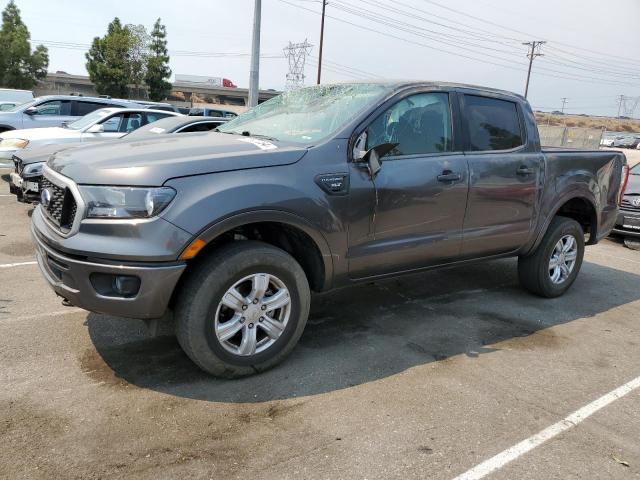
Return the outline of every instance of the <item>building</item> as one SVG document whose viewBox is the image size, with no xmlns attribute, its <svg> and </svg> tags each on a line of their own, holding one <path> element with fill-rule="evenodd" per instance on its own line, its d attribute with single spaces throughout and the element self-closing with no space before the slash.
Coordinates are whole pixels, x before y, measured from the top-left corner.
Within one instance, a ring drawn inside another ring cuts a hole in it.
<svg viewBox="0 0 640 480">
<path fill-rule="evenodd" d="M 188 82 L 175 82 L 168 101 L 179 106 L 193 106 L 199 104 L 216 104 L 241 106 L 246 106 L 248 99 L 248 89 L 242 88 L 233 88 L 196 84 Z M 87 96 L 97 96 L 95 88 L 88 76 L 73 75 L 62 72 L 49 73 L 45 79 L 39 82 L 35 90 L 36 95 L 66 94 L 75 93 Z M 131 86 L 130 91 L 130 99 L 148 99 L 145 87 L 139 88 Z M 259 102 L 265 101 L 281 93 L 274 90 L 260 90 L 259 95 Z"/>
</svg>

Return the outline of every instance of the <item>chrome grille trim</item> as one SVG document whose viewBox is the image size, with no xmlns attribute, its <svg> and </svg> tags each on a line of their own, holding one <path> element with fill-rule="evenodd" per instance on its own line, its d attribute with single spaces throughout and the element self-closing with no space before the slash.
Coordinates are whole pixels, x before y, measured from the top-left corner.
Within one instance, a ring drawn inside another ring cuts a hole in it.
<svg viewBox="0 0 640 480">
<path fill-rule="evenodd" d="M 52 170 L 49 166 L 45 165 L 43 171 L 43 183 L 48 181 L 55 187 L 63 191 L 67 190 L 75 202 L 75 214 L 73 217 L 73 221 L 68 229 L 61 230 L 60 225 L 56 225 L 56 221 L 47 212 L 45 208 L 41 205 L 42 213 L 43 218 L 55 233 L 63 237 L 68 237 L 77 233 L 80 227 L 81 222 L 85 215 L 86 207 L 83 199 L 76 184 L 71 179 L 60 174 Z"/>
</svg>

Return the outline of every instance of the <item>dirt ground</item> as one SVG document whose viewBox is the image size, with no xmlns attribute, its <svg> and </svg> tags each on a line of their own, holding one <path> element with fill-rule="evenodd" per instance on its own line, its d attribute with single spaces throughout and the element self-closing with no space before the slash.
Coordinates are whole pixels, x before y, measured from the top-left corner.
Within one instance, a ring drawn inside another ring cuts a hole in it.
<svg viewBox="0 0 640 480">
<path fill-rule="evenodd" d="M 518 286 L 515 260 L 504 260 L 412 276 L 350 288 L 314 297 L 310 321 L 299 346 L 284 364 L 264 374 L 236 381 L 217 380 L 200 372 L 180 350 L 173 335 L 150 338 L 142 322 L 98 315 L 61 305 L 39 274 L 29 236 L 30 206 L 16 203 L 3 180 L 0 185 L 0 479 L 248 479 L 450 479 L 517 444 L 640 375 L 640 252 L 627 249 L 616 238 L 588 248 L 582 271 L 572 289 L 562 298 L 550 300 L 530 296 Z M 640 479 L 640 390 L 635 390 L 568 430 L 502 467 L 490 476 L 495 479 Z"/>
</svg>

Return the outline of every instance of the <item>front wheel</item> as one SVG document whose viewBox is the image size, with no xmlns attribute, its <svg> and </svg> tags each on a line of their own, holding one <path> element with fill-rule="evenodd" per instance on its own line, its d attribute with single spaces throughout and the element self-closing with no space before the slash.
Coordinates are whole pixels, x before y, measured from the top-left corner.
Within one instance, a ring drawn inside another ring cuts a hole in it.
<svg viewBox="0 0 640 480">
<path fill-rule="evenodd" d="M 248 375 L 271 368 L 281 361 L 293 350 L 305 327 L 310 307 L 310 295 L 309 286 L 303 270 L 293 257 L 282 250 L 264 243 L 251 241 L 244 241 L 224 246 L 197 265 L 182 284 L 175 310 L 178 340 L 184 351 L 201 368 L 212 375 L 230 378 Z"/>
<path fill-rule="evenodd" d="M 532 255 L 519 257 L 518 268 L 519 279 L 522 286 L 532 293 L 549 298 L 557 297 L 565 293 L 575 281 L 581 267 L 584 253 L 584 232 L 579 223 L 572 219 L 560 216 L 556 216 L 552 221 L 539 246 Z"/>
</svg>

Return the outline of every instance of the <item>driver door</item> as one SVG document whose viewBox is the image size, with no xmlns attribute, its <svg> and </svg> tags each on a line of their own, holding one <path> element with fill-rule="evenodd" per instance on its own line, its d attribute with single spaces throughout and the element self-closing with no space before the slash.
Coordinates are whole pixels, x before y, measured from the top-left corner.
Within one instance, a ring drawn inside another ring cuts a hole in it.
<svg viewBox="0 0 640 480">
<path fill-rule="evenodd" d="M 375 178 L 371 179 L 366 163 L 351 163 L 351 189 L 354 202 L 368 199 L 369 217 L 365 217 L 369 224 L 355 224 L 350 228 L 349 265 L 350 277 L 356 279 L 412 270 L 449 262 L 459 256 L 461 250 L 463 222 L 466 208 L 469 175 L 466 158 L 454 142 L 453 119 L 451 104 L 455 97 L 446 92 L 424 92 L 405 96 L 378 116 L 365 130 L 367 149 L 386 143 L 396 143 L 396 147 L 382 159 L 382 167 Z"/>
</svg>

